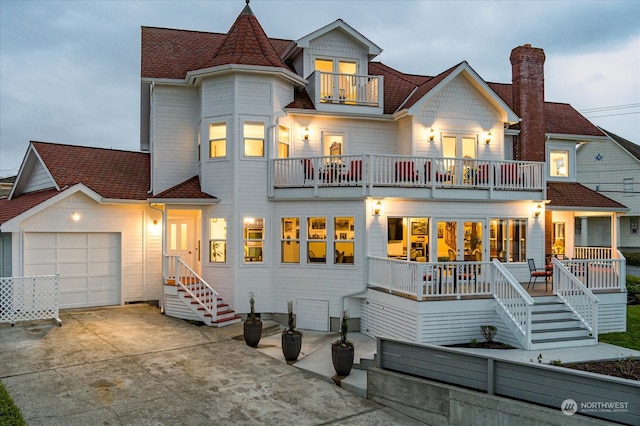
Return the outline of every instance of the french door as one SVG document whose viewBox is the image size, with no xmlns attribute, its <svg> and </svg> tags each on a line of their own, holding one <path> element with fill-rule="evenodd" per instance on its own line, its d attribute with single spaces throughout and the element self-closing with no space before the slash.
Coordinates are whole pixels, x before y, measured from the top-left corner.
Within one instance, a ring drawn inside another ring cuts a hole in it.
<svg viewBox="0 0 640 426">
<path fill-rule="evenodd" d="M 437 227 L 437 257 L 438 261 L 482 261 L 484 258 L 483 241 L 483 231 L 485 227 L 484 221 L 471 220 L 467 219 L 461 219 L 457 220 L 438 220 L 436 225 Z"/>
</svg>

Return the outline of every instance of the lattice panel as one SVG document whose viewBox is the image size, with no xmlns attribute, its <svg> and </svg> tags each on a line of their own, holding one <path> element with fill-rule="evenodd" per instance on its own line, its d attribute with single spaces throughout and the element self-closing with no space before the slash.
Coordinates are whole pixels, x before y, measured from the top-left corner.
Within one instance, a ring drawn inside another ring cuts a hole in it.
<svg viewBox="0 0 640 426">
<path fill-rule="evenodd" d="M 57 275 L 50 275 L 46 276 L 16 277 L 0 277 L 0 322 L 11 323 L 43 319 L 54 319 L 59 322 L 59 311 L 58 288 L 59 281 Z"/>
</svg>

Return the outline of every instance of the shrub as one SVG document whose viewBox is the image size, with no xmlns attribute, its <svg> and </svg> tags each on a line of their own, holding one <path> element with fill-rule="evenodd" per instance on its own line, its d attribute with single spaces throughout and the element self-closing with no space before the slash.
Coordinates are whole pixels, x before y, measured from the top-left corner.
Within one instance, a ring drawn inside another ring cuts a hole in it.
<svg viewBox="0 0 640 426">
<path fill-rule="evenodd" d="M 626 284 L 628 300 L 630 301 L 640 301 L 640 278 L 631 276 L 627 276 Z"/>
<path fill-rule="evenodd" d="M 481 325 L 481 332 L 487 343 L 492 343 L 494 338 L 497 333 L 497 329 L 495 326 L 489 325 Z"/>
<path fill-rule="evenodd" d="M 640 252 L 628 252 L 626 251 L 622 253 L 625 256 L 627 265 L 638 266 L 640 266 Z"/>
</svg>

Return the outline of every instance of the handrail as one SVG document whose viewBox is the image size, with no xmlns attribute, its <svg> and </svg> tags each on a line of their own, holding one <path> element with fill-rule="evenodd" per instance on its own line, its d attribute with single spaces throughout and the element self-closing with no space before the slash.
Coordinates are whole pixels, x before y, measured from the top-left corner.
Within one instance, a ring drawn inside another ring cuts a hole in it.
<svg viewBox="0 0 640 426">
<path fill-rule="evenodd" d="M 211 317 L 212 322 L 216 320 L 217 310 L 215 307 L 217 303 L 216 301 L 220 294 L 214 289 L 196 272 L 183 261 L 179 256 L 169 255 L 163 255 L 169 259 L 174 259 L 175 262 L 174 267 L 175 276 L 174 277 L 175 283 L 205 310 Z M 193 281 L 194 278 L 198 280 L 199 285 L 200 285 L 211 291 L 213 301 L 212 306 L 215 309 L 210 309 L 202 300 L 187 287 L 183 281 L 186 277 L 187 282 Z M 189 274 L 184 275 L 183 270 L 186 270 Z"/>
<path fill-rule="evenodd" d="M 592 335 L 597 341 L 598 335 L 598 305 L 599 299 L 564 265 L 557 258 L 552 258 L 552 263 L 554 267 L 553 279 L 556 289 L 556 295 L 561 299 L 580 321 L 582 325 L 590 331 Z"/>
<path fill-rule="evenodd" d="M 532 308 L 534 304 L 534 300 L 522 287 L 517 280 L 513 277 L 502 263 L 497 259 L 493 259 L 492 263 L 494 267 L 492 293 L 494 298 L 501 309 L 496 311 L 507 325 L 511 324 L 511 330 L 516 337 L 525 349 L 529 350 L 531 347 L 532 323 Z"/>
<path fill-rule="evenodd" d="M 394 155 L 356 155 L 316 156 L 311 157 L 271 159 L 270 163 L 273 170 L 273 183 L 275 188 L 324 187 L 362 186 L 367 187 L 390 187 L 454 188 L 484 190 L 528 190 L 539 191 L 544 189 L 543 163 L 535 162 L 458 158 L 421 157 Z"/>
</svg>

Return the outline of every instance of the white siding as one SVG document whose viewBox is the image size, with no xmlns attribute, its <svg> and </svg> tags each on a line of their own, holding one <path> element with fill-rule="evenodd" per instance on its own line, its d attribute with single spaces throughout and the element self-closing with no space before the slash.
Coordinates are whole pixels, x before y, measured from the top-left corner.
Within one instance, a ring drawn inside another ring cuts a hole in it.
<svg viewBox="0 0 640 426">
<path fill-rule="evenodd" d="M 623 332 L 627 331 L 626 322 L 627 309 L 626 300 L 626 293 L 599 293 L 595 295 L 599 298 L 598 309 L 598 333 Z"/>
<path fill-rule="evenodd" d="M 25 187 L 23 192 L 31 192 L 49 188 L 54 188 L 55 186 L 49 174 L 46 170 L 42 164 L 39 160 L 35 162 L 34 168 L 31 174 Z"/>
<path fill-rule="evenodd" d="M 154 106 L 152 110 L 152 151 L 153 171 L 152 176 L 154 193 L 159 193 L 192 177 L 196 174 L 197 145 L 198 101 L 198 93 L 196 89 L 184 87 L 155 85 L 153 94 Z"/>
<path fill-rule="evenodd" d="M 311 41 L 308 48 L 304 50 L 305 64 L 305 68 L 304 77 L 307 78 L 314 70 L 315 64 L 314 60 L 316 57 L 329 58 L 338 58 L 342 60 L 354 60 L 358 65 L 358 74 L 368 74 L 367 48 L 340 30 L 333 30 Z"/>
<path fill-rule="evenodd" d="M 201 92 L 202 107 L 201 108 L 203 117 L 215 116 L 229 114 L 233 112 L 234 94 L 234 85 L 233 80 L 227 77 L 223 79 L 208 80 L 202 83 Z M 203 133 L 204 135 L 209 133 Z"/>
<path fill-rule="evenodd" d="M 24 221 L 20 225 L 21 231 L 28 232 L 101 233 L 117 233 L 121 235 L 120 266 L 120 278 L 121 286 L 119 303 L 146 300 L 159 300 L 162 281 L 157 278 L 161 276 L 161 254 L 160 235 L 153 235 L 149 230 L 152 219 L 159 219 L 158 212 L 151 210 L 145 205 L 101 205 L 81 194 L 77 193 Z M 14 275 L 23 275 L 23 268 L 17 255 L 13 262 Z M 76 223 L 71 219 L 71 215 L 75 210 L 81 217 Z M 154 259 L 153 263 L 148 263 L 148 259 Z M 19 250 L 25 249 L 14 245 Z"/>
</svg>

